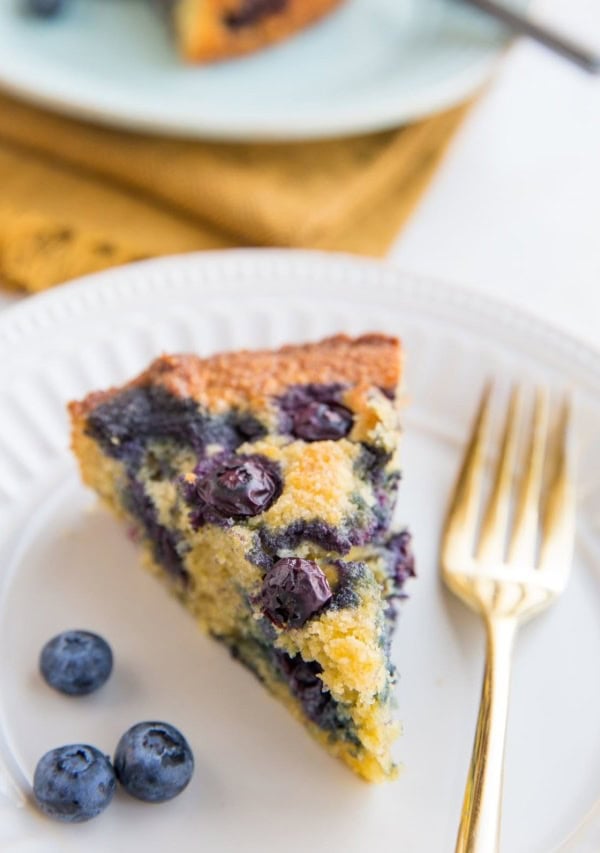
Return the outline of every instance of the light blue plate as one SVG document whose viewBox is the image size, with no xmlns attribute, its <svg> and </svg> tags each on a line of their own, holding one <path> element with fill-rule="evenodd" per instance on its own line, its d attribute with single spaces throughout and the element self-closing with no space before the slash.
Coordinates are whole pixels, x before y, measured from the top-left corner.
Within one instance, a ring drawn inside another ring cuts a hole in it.
<svg viewBox="0 0 600 853">
<path fill-rule="evenodd" d="M 459 0 L 352 0 L 320 24 L 284 44 L 251 57 L 207 67 L 185 67 L 179 60 L 166 28 L 146 0 L 70 0 L 63 16 L 51 21 L 36 20 L 22 14 L 23 0 L 0 0 L 0 86 L 29 99 L 75 115 L 126 127 L 172 134 L 233 139 L 291 139 L 329 136 L 381 129 L 407 122 L 457 103 L 475 91 L 489 75 L 506 41 L 506 34 L 479 13 L 463 7 Z"/>
</svg>

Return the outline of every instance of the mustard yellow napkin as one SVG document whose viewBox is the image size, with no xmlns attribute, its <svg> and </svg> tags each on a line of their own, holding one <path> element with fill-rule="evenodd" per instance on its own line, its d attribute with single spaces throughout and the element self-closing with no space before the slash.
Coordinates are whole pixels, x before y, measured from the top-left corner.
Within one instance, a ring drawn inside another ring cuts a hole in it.
<svg viewBox="0 0 600 853">
<path fill-rule="evenodd" d="M 73 277 L 135 259 L 186 251 L 237 246 L 284 246 L 340 250 L 371 255 L 383 254 L 416 204 L 467 107 L 462 106 L 399 130 L 351 138 L 292 144 L 226 144 L 155 137 L 114 130 L 65 118 L 0 95 L 0 282 L 36 292 Z"/>
</svg>

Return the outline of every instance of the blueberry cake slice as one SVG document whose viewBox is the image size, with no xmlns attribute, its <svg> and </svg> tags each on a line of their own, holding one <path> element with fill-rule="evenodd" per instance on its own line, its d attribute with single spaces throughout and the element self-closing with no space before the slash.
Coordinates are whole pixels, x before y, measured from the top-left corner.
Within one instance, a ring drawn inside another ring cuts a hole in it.
<svg viewBox="0 0 600 853">
<path fill-rule="evenodd" d="M 206 62 L 250 53 L 289 37 L 317 20 L 335 8 L 342 0 L 154 0 L 168 11 L 182 55 L 189 61 Z"/>
<path fill-rule="evenodd" d="M 393 716 L 394 668 L 388 656 L 398 600 L 413 569 L 409 534 L 389 531 L 399 480 L 398 390 L 401 377 L 400 341 L 375 334 L 352 339 L 342 334 L 314 344 L 285 347 L 277 351 L 236 352 L 203 359 L 189 355 L 160 357 L 141 375 L 122 388 L 94 393 L 70 406 L 73 446 L 84 479 L 116 514 L 126 520 L 143 549 L 145 562 L 187 606 L 204 630 L 227 646 L 326 748 L 368 781 L 380 781 L 395 775 L 390 749 L 400 729 Z"/>
</svg>

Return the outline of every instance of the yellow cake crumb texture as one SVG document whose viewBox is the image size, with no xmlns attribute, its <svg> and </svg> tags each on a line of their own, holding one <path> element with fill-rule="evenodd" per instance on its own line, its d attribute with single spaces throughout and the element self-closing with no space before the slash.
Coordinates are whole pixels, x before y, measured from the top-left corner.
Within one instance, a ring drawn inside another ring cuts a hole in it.
<svg viewBox="0 0 600 853">
<path fill-rule="evenodd" d="M 373 697 L 384 688 L 386 680 L 385 664 L 379 643 L 381 627 L 378 617 L 382 596 L 373 593 L 368 599 L 363 591 L 363 599 L 358 606 L 334 611 L 326 611 L 308 622 L 303 628 L 281 632 L 276 644 L 292 655 L 300 653 L 305 660 L 318 660 L 323 668 L 322 679 L 335 698 L 343 702 L 356 702 L 358 692 Z"/>
<path fill-rule="evenodd" d="M 348 390 L 344 395 L 343 400 L 344 404 L 354 412 L 354 424 L 350 436 L 351 440 L 381 447 L 386 450 L 393 451 L 397 446 L 399 426 L 399 413 L 396 403 L 390 400 L 381 392 L 377 389 L 358 386 Z"/>
<path fill-rule="evenodd" d="M 310 520 L 318 518 L 332 525 L 338 525 L 353 512 L 351 498 L 357 487 L 353 467 L 360 449 L 358 445 L 343 439 L 336 442 L 316 442 L 307 444 L 297 441 L 281 446 L 266 438 L 246 447 L 247 451 L 263 455 L 280 464 L 283 474 L 283 492 L 273 506 L 264 513 L 254 519 L 252 523 L 265 524 L 272 528 L 286 527 L 294 520 Z M 366 499 L 372 502 L 373 498 L 370 494 Z"/>
</svg>

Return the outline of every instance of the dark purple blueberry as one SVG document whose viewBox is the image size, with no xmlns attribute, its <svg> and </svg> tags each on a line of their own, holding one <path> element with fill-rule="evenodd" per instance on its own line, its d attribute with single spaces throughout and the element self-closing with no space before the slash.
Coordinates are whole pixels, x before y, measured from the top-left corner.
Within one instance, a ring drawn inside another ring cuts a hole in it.
<svg viewBox="0 0 600 853">
<path fill-rule="evenodd" d="M 281 479 L 276 465 L 266 458 L 258 455 L 248 456 L 233 456 L 219 459 L 213 466 L 207 465 L 206 473 L 199 473 L 198 478 L 191 491 L 188 489 L 188 499 L 193 509 L 192 516 L 199 520 L 201 516 L 214 513 L 222 519 L 242 520 L 259 514 L 269 508 L 281 493 Z"/>
<path fill-rule="evenodd" d="M 353 415 L 348 409 L 338 404 L 313 401 L 296 410 L 292 415 L 292 435 L 307 441 L 338 440 L 348 435 L 352 428 L 353 422 Z"/>
<path fill-rule="evenodd" d="M 341 404 L 341 397 L 345 387 L 339 384 L 308 384 L 290 387 L 278 400 L 281 410 L 281 430 L 308 441 L 337 440 L 347 435 L 351 431 L 353 423 L 353 413 Z"/>
<path fill-rule="evenodd" d="M 355 469 L 361 478 L 367 479 L 376 484 L 383 483 L 390 477 L 384 473 L 384 469 L 391 457 L 390 453 L 385 451 L 380 448 L 363 444 L 355 464 Z M 394 471 L 394 477 L 399 476 Z"/>
<path fill-rule="evenodd" d="M 45 644 L 40 655 L 39 667 L 42 675 L 48 684 L 60 692 L 70 695 L 86 695 L 96 690 L 106 682 L 112 671 L 113 659 L 110 645 L 101 637 L 89 631 L 71 630 L 57 635 Z"/>
<path fill-rule="evenodd" d="M 384 611 L 384 625 L 382 635 L 382 644 L 387 656 L 391 655 L 391 649 L 398 616 L 397 611 L 393 601 L 389 601 Z M 395 676 L 395 668 L 390 659 L 388 662 L 388 668 L 392 676 Z"/>
<path fill-rule="evenodd" d="M 51 17 L 59 13 L 65 5 L 64 0 L 26 0 L 25 5 L 25 10 L 30 14 L 40 17 Z"/>
<path fill-rule="evenodd" d="M 224 19 L 227 26 L 234 30 L 259 23 L 264 17 L 281 12 L 287 7 L 287 0 L 242 0 L 241 7 L 236 11 L 227 13 Z"/>
<path fill-rule="evenodd" d="M 193 448 L 199 454 L 203 454 L 207 445 L 217 444 L 230 451 L 249 440 L 253 440 L 265 433 L 265 427 L 250 414 L 233 410 L 223 415 L 211 415 L 201 410 L 195 400 L 176 396 L 159 386 L 140 386 L 124 390 L 94 408 L 88 418 L 86 432 L 100 444 L 107 455 L 120 459 L 134 469 L 141 463 L 144 451 L 149 441 L 170 441 Z"/>
<path fill-rule="evenodd" d="M 375 530 L 375 519 L 361 519 L 353 518 L 351 522 L 338 527 L 329 524 L 319 519 L 308 521 L 300 519 L 295 521 L 282 531 L 274 532 L 264 527 L 260 532 L 261 545 L 265 551 L 275 554 L 284 550 L 294 550 L 303 541 L 313 542 L 325 550 L 345 554 L 355 545 L 361 545 L 370 540 Z"/>
<path fill-rule="evenodd" d="M 116 785 L 115 772 L 108 758 L 95 747 L 83 744 L 76 744 L 56 748 L 46 753 L 37 764 L 34 775 L 33 786 L 34 797 L 40 809 L 47 815 L 63 822 L 78 823 L 86 821 L 100 814 L 110 803 L 113 797 Z"/>
<path fill-rule="evenodd" d="M 348 386 L 338 383 L 321 384 L 317 383 L 309 383 L 305 384 L 289 386 L 285 393 L 278 398 L 279 403 L 284 412 L 292 412 L 313 401 L 331 403 L 340 403 L 343 394 Z"/>
<path fill-rule="evenodd" d="M 324 686 L 320 675 L 323 670 L 319 663 L 315 661 L 304 661 L 300 655 L 293 657 L 279 651 L 276 656 L 276 663 L 291 692 L 298 700 L 308 718 L 320 727 L 326 731 L 342 734 L 345 739 L 353 740 L 352 724 L 344 710 L 333 698 L 330 693 Z"/>
<path fill-rule="evenodd" d="M 266 427 L 251 414 L 247 412 L 234 412 L 229 416 L 229 420 L 238 434 L 240 439 L 240 444 L 244 441 L 253 441 L 266 435 L 267 431 Z M 223 442 L 219 442 L 225 446 L 230 446 Z M 237 445 L 231 445 L 233 448 Z"/>
<path fill-rule="evenodd" d="M 392 559 L 392 573 L 396 588 L 399 594 L 400 594 L 405 583 L 409 578 L 416 576 L 415 567 L 415 560 L 412 548 L 412 535 L 406 530 L 392 536 L 385 545 Z"/>
<path fill-rule="evenodd" d="M 154 503 L 146 493 L 143 483 L 130 474 L 128 486 L 124 494 L 124 501 L 127 508 L 140 523 L 152 549 L 154 557 L 159 565 L 163 568 L 173 577 L 185 583 L 189 582 L 189 575 L 184 565 L 183 559 L 179 551 L 181 547 L 177 533 L 162 525 L 158 520 L 158 514 Z"/>
<path fill-rule="evenodd" d="M 157 803 L 169 800 L 181 793 L 188 784 L 192 776 L 194 768 L 194 758 L 188 742 L 179 730 L 169 724 L 161 722 L 142 722 L 131 727 L 121 738 L 115 751 L 114 766 L 117 778 L 127 793 L 138 799 L 148 802 Z"/>
<path fill-rule="evenodd" d="M 284 558 L 277 561 L 267 572 L 264 579 L 260 599 L 265 614 L 276 626 L 295 628 L 302 627 L 308 619 L 322 609 L 332 598 L 332 592 L 326 577 L 316 562 L 299 558 Z"/>
</svg>

